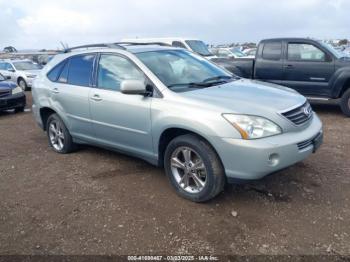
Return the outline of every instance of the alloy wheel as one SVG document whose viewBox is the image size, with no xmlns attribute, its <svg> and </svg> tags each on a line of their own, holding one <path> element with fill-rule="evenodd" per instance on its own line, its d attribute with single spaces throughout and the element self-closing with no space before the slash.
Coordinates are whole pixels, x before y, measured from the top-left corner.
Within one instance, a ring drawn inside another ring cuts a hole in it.
<svg viewBox="0 0 350 262">
<path fill-rule="evenodd" d="M 172 174 L 180 187 L 184 190 L 189 193 L 198 193 L 202 191 L 206 184 L 207 180 L 207 171 L 204 163 L 202 159 L 196 151 L 190 148 L 182 146 L 183 147 L 179 147 L 172 153 L 170 162 Z"/>
<path fill-rule="evenodd" d="M 26 88 L 26 84 L 24 80 L 20 80 L 19 83 L 19 85 L 24 92 Z"/>
<path fill-rule="evenodd" d="M 49 129 L 49 135 L 50 141 L 52 145 L 57 151 L 61 151 L 63 149 L 64 145 L 64 141 L 65 139 L 62 126 L 61 125 L 58 121 L 54 120 L 50 122 Z"/>
</svg>

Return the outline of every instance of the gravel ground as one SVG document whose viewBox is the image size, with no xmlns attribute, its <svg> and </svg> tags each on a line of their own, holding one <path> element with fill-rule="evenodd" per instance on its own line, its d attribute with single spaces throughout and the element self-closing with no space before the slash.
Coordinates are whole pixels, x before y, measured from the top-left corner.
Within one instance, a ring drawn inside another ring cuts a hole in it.
<svg viewBox="0 0 350 262">
<path fill-rule="evenodd" d="M 4 255 L 11 254 L 122 254 L 126 255 L 143 254 L 237 254 L 241 255 L 262 254 L 292 254 L 314 255 L 331 254 L 350 255 L 350 211 L 349 207 L 350 189 L 350 119 L 343 116 L 336 105 L 318 104 L 312 106 L 324 122 L 325 140 L 320 150 L 305 161 L 253 183 L 227 186 L 226 191 L 210 202 L 203 204 L 196 204 L 180 198 L 175 194 L 162 170 L 140 160 L 102 149 L 85 146 L 75 153 L 64 155 L 54 153 L 48 146 L 46 135 L 36 125 L 30 112 L 16 114 L 9 112 L 0 114 L 0 254 Z M 31 98 L 27 92 L 29 106 Z"/>
</svg>

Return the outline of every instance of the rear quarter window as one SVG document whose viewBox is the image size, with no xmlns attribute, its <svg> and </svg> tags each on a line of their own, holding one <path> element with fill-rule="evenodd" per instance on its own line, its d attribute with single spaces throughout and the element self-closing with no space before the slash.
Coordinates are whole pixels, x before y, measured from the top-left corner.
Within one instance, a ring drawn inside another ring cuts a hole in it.
<svg viewBox="0 0 350 262">
<path fill-rule="evenodd" d="M 47 75 L 48 79 L 54 82 L 56 82 L 58 79 L 62 70 L 65 65 L 67 61 L 65 60 L 62 62 L 61 62 L 52 69 L 51 70 Z"/>
<path fill-rule="evenodd" d="M 276 60 L 276 61 L 281 59 L 282 51 L 282 43 L 280 42 L 267 42 L 269 43 L 265 43 L 263 49 L 262 58 L 268 60 Z"/>
</svg>

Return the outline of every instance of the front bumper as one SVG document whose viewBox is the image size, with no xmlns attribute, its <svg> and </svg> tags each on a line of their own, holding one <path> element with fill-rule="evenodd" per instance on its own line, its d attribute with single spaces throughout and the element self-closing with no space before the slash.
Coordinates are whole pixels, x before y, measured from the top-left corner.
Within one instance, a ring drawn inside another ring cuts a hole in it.
<svg viewBox="0 0 350 262">
<path fill-rule="evenodd" d="M 228 180 L 250 180 L 259 179 L 269 174 L 287 167 L 303 160 L 309 156 L 314 150 L 315 144 L 317 148 L 322 141 L 323 132 L 322 131 L 322 124 L 316 114 L 307 128 L 301 131 L 278 135 L 261 139 L 251 140 L 236 139 L 228 138 L 212 137 L 212 142 L 223 163 Z M 313 143 L 313 140 L 318 137 L 317 143 Z"/>
<path fill-rule="evenodd" d="M 18 94 L 12 95 L 0 98 L 0 111 L 13 109 L 23 107 L 25 107 L 26 103 L 26 98 L 24 93 L 20 93 Z"/>
<path fill-rule="evenodd" d="M 27 86 L 31 88 L 33 84 L 33 82 L 35 79 L 36 78 L 32 78 L 26 77 L 25 81 L 26 81 Z"/>
</svg>

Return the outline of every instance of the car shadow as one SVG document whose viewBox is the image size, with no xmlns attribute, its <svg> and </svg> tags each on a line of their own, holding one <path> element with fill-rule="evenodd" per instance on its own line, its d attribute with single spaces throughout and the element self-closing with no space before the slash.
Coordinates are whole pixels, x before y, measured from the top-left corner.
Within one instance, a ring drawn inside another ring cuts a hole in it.
<svg viewBox="0 0 350 262">
<path fill-rule="evenodd" d="M 337 101 L 328 102 L 330 101 L 327 101 L 323 102 L 312 102 L 310 103 L 314 111 L 319 114 L 331 114 L 340 116 L 344 116 L 344 115 L 341 110 L 340 106 Z"/>
</svg>

